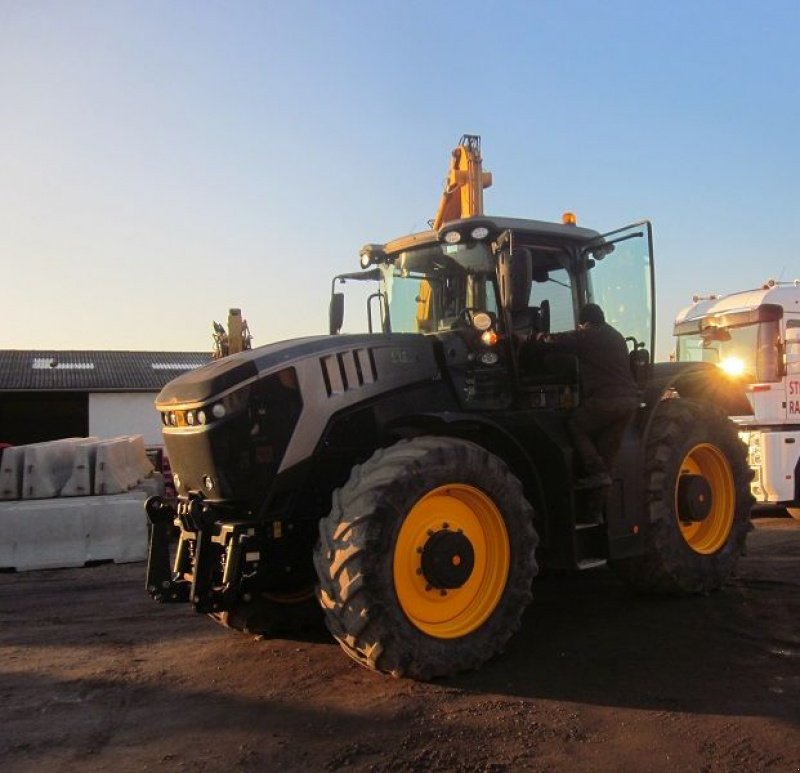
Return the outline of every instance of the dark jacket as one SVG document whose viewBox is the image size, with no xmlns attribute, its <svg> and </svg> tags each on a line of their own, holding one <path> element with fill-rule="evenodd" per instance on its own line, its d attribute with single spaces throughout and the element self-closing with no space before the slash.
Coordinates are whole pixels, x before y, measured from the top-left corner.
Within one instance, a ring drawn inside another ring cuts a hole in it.
<svg viewBox="0 0 800 773">
<path fill-rule="evenodd" d="M 631 372 L 628 348 L 624 338 L 617 330 L 607 323 L 596 325 L 592 324 L 578 330 L 554 334 L 550 338 L 551 343 L 544 344 L 545 347 L 552 347 L 551 351 L 571 353 L 577 355 L 580 366 L 581 381 L 584 398 L 619 398 L 626 397 L 635 398 L 637 394 L 637 387 Z"/>
</svg>

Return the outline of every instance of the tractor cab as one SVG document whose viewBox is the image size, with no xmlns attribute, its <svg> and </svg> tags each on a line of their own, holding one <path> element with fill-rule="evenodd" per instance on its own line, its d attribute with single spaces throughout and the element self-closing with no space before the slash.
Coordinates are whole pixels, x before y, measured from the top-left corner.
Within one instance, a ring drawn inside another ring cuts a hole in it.
<svg viewBox="0 0 800 773">
<path fill-rule="evenodd" d="M 343 325 L 344 298 L 339 285 L 354 281 L 374 281 L 376 288 L 367 299 L 367 315 L 370 332 L 432 334 L 445 341 L 458 337 L 466 348 L 466 356 L 485 382 L 490 382 L 493 371 L 501 382 L 503 374 L 515 375 L 518 382 L 529 377 L 531 368 L 523 353 L 524 343 L 537 333 L 574 330 L 581 306 L 595 302 L 604 309 L 607 320 L 629 340 L 634 370 L 647 363 L 653 347 L 654 325 L 652 242 L 650 223 L 643 222 L 605 234 L 577 226 L 568 212 L 563 223 L 483 216 L 451 221 L 439 229 L 406 236 L 384 244 L 367 244 L 360 252 L 362 272 L 335 276 L 332 289 L 330 331 L 337 334 Z M 511 399 L 511 392 L 493 389 L 499 399 Z M 492 407 L 481 401 L 480 408 Z"/>
</svg>

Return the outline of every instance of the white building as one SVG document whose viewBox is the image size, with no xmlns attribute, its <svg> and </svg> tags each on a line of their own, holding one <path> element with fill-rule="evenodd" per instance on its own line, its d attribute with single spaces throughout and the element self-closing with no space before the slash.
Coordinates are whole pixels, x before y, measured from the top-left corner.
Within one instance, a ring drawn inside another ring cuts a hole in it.
<svg viewBox="0 0 800 773">
<path fill-rule="evenodd" d="M 161 422 L 153 404 L 155 397 L 164 385 L 182 373 L 209 362 L 212 354 L 205 352 L 60 351 L 59 351 L 0 350 L 0 443 L 19 445 L 68 437 L 94 436 L 104 438 L 136 434 L 142 435 L 146 446 L 161 445 Z"/>
</svg>

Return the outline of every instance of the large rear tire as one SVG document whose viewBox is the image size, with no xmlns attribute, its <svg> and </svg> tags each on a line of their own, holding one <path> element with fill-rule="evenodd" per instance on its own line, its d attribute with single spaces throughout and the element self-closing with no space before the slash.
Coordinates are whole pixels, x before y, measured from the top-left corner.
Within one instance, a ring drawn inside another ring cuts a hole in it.
<svg viewBox="0 0 800 773">
<path fill-rule="evenodd" d="M 645 494 L 647 519 L 644 555 L 612 562 L 612 566 L 627 582 L 649 591 L 676 593 L 706 593 L 720 588 L 733 573 L 750 529 L 750 511 L 753 500 L 748 486 L 753 474 L 748 466 L 746 446 L 740 441 L 735 427 L 721 410 L 706 402 L 678 398 L 662 401 L 657 408 L 645 447 Z"/>
<path fill-rule="evenodd" d="M 424 680 L 476 668 L 500 651 L 520 625 L 521 615 L 531 599 L 531 582 L 536 573 L 533 510 L 524 495 L 521 484 L 502 461 L 471 441 L 423 436 L 377 451 L 367 462 L 354 468 L 347 484 L 334 492 L 331 514 L 320 522 L 320 539 L 313 558 L 320 582 L 318 594 L 328 628 L 348 655 L 369 669 Z"/>
</svg>

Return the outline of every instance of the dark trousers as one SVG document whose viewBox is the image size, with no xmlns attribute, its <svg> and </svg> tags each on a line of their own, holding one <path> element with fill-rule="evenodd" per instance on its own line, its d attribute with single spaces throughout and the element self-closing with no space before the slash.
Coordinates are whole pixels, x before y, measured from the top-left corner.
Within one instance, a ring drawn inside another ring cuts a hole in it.
<svg viewBox="0 0 800 773">
<path fill-rule="evenodd" d="M 635 398 L 623 397 L 607 398 L 593 397 L 585 400 L 576 408 L 565 424 L 571 437 L 585 475 L 593 475 L 599 473 L 612 473 L 613 462 L 620 447 L 626 426 L 635 412 L 638 402 Z"/>
</svg>

